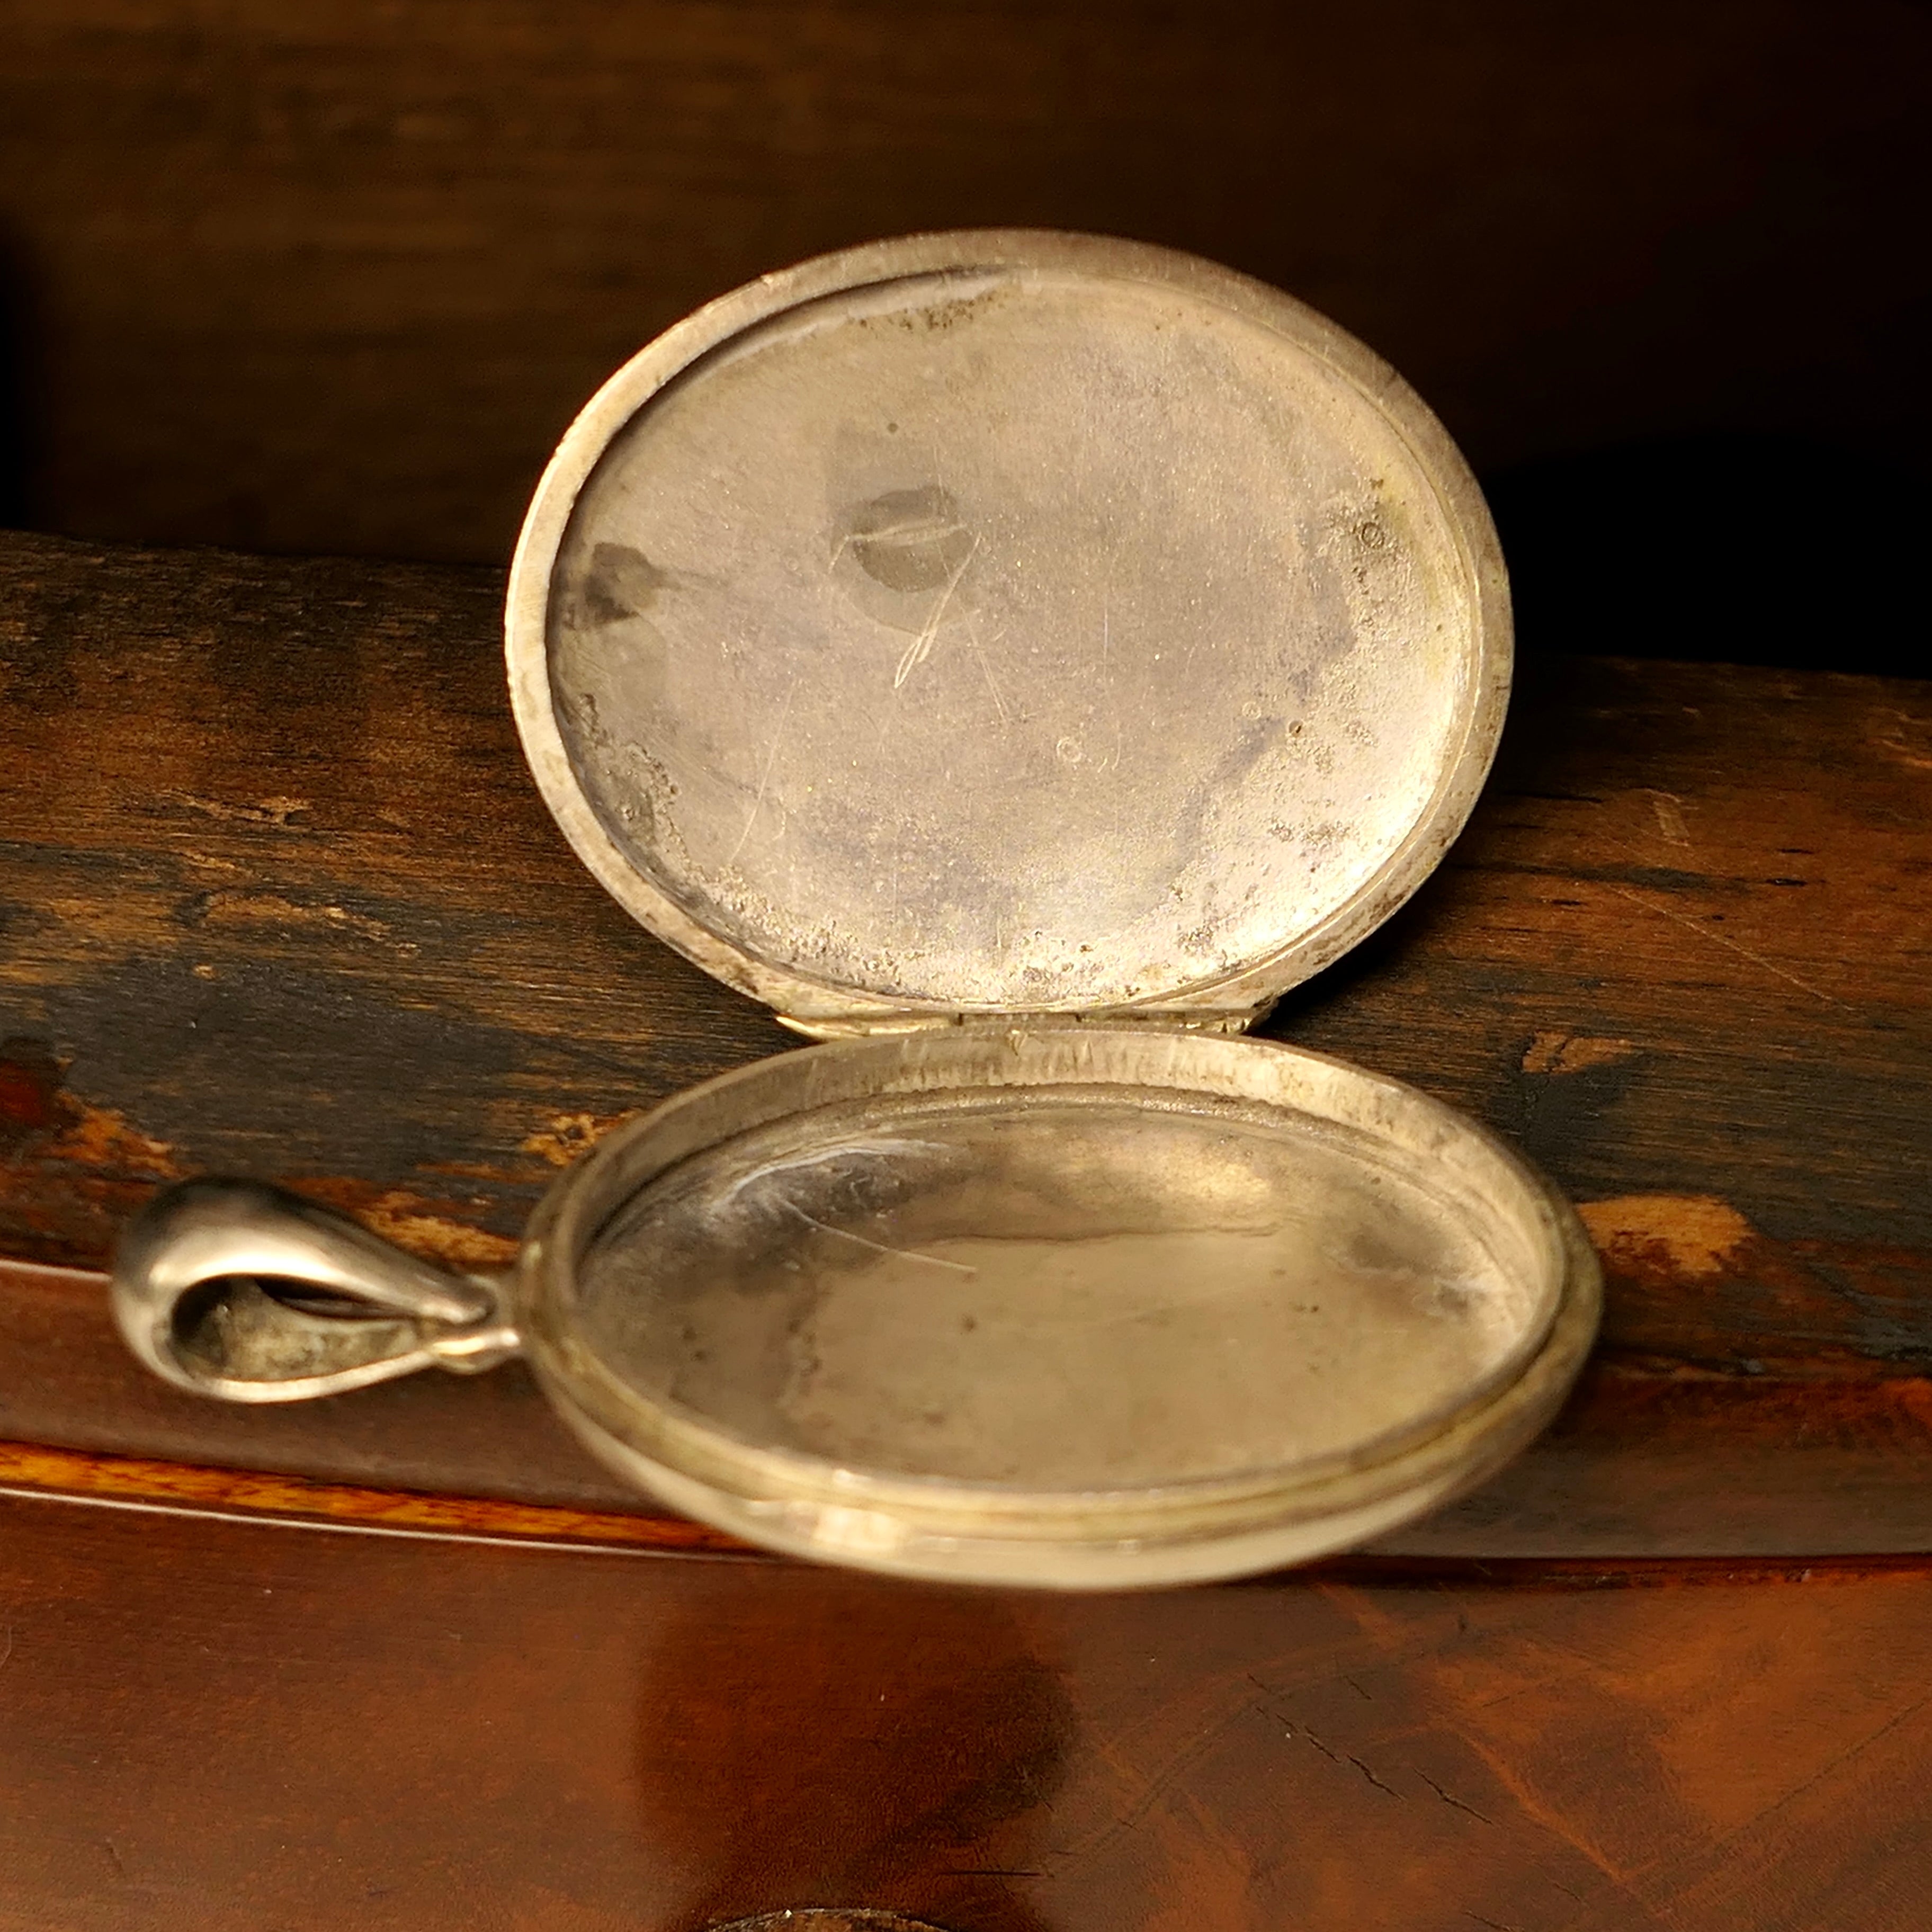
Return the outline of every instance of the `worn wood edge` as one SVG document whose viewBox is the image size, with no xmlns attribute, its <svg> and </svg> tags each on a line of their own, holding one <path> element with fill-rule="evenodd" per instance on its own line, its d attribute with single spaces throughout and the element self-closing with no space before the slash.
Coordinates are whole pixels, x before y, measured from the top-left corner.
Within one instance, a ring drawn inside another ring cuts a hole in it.
<svg viewBox="0 0 1932 1932">
<path fill-rule="evenodd" d="M 674 1516 L 602 1512 L 386 1490 L 145 1459 L 93 1454 L 0 1441 L 0 1498 L 110 1507 L 268 1527 L 335 1530 L 424 1540 L 486 1543 L 536 1550 L 739 1558 L 786 1566 L 794 1560 L 759 1550 L 704 1525 Z M 1802 1555 L 1776 1558 L 1501 1558 L 1352 1554 L 1235 1582 L 1229 1587 L 1258 1587 L 1292 1578 L 1312 1586 L 1543 1588 L 1562 1589 L 1660 1587 L 1680 1584 L 1814 1583 L 1932 1574 L 1932 1555 Z"/>
<path fill-rule="evenodd" d="M 27 1443 L 0 1442 L 0 1491 L 306 1524 L 509 1542 L 641 1550 L 670 1553 L 758 1555 L 740 1540 L 693 1520 L 675 1516 L 606 1512 L 374 1488 L 147 1459 L 89 1454 Z"/>
<path fill-rule="evenodd" d="M 30 1443 L 0 1442 L 0 1496 L 54 1503 L 100 1503 L 140 1510 L 294 1528 L 319 1528 L 547 1549 L 789 1562 L 686 1519 L 368 1488 L 135 1456 L 94 1455 Z M 1786 1557 L 1471 1557 L 1350 1554 L 1247 1581 L 1256 1585 L 1294 1576 L 1312 1583 L 1567 1588 L 1642 1588 L 1698 1582 L 1824 1582 L 1932 1571 L 1932 1556 L 1790 1556 Z"/>
</svg>

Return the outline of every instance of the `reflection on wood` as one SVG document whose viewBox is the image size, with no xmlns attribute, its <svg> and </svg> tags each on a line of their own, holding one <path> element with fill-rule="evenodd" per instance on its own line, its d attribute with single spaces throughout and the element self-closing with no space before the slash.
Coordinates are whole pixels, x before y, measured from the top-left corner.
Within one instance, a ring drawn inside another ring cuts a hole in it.
<svg viewBox="0 0 1932 1932">
<path fill-rule="evenodd" d="M 890 1908 L 959 1932 L 1108 1932 L 1122 1926 L 1400 1932 L 1472 1924 L 1563 1932 L 1694 1925 L 1701 1932 L 1917 1932 L 1932 1871 L 1931 1711 L 1922 1665 L 1932 1580 L 1924 1564 L 1578 1566 L 1497 1576 L 1311 1576 L 1150 1595 L 1068 1599 L 905 1586 L 774 1560 L 735 1562 L 309 1531 L 0 1497 L 1 1917 L 8 1924 L 107 1928 L 187 1916 L 208 1932 L 484 1923 L 545 1932 L 695 1932 L 722 1919 L 808 1904 Z"/>
</svg>

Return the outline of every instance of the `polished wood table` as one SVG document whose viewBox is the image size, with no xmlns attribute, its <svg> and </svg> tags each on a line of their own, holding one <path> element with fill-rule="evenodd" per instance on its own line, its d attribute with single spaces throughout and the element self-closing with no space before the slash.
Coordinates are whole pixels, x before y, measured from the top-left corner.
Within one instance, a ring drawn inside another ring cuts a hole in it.
<svg viewBox="0 0 1932 1932">
<path fill-rule="evenodd" d="M 523 772 L 499 682 L 496 577 L 484 571 L 125 550 L 0 537 L 0 1927 L 511 1927 L 680 1932 L 788 1906 L 887 1906 L 962 1932 L 1132 1928 L 1917 1932 L 1932 1882 L 1932 692 L 1904 682 L 1596 659 L 1532 661 L 1486 800 L 1437 879 L 1367 947 L 1285 1002 L 1268 1030 L 1411 1080 L 1510 1134 L 1580 1203 L 1610 1281 L 1603 1346 L 1550 1437 L 1486 1488 L 1369 1553 L 1250 1584 L 1070 1599 L 916 1588 L 758 1556 L 634 1498 L 566 1441 L 521 1371 L 417 1380 L 298 1409 L 224 1410 L 142 1378 L 111 1334 L 99 1274 L 124 1216 L 169 1178 L 224 1168 L 286 1180 L 442 1262 L 500 1261 L 544 1184 L 610 1124 L 698 1078 L 787 1048 L 778 1028 L 633 928 L 569 856 Z"/>
</svg>

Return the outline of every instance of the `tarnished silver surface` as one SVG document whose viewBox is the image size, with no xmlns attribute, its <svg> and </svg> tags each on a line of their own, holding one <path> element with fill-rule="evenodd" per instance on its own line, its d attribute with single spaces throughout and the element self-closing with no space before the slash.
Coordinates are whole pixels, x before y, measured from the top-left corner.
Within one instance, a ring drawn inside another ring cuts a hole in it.
<svg viewBox="0 0 1932 1932">
<path fill-rule="evenodd" d="M 286 1191 L 250 1180 L 197 1179 L 164 1191 L 125 1230 L 117 1249 L 112 1295 L 116 1319 L 131 1349 L 153 1371 L 180 1388 L 254 1404 L 294 1401 L 359 1388 L 434 1365 L 470 1373 L 492 1367 L 518 1351 L 518 1339 L 506 1318 L 504 1284 L 487 1277 L 454 1276 L 409 1255 L 335 1211 Z"/>
<path fill-rule="evenodd" d="M 1302 1560 L 1377 1535 L 1478 1481 L 1542 1426 L 1575 1376 L 1595 1330 L 1601 1288 L 1596 1260 L 1574 1214 L 1532 1170 L 1467 1119 L 1407 1088 L 1325 1057 L 1255 1040 L 1121 1024 L 931 1030 L 789 1054 L 691 1090 L 606 1141 L 538 1209 L 520 1269 L 519 1322 L 530 1365 L 592 1452 L 680 1508 L 768 1545 L 902 1574 L 1080 1588 L 1190 1581 Z"/>
<path fill-rule="evenodd" d="M 812 262 L 723 298 L 645 350 L 590 404 L 545 473 L 518 550 L 506 619 L 512 696 L 533 771 L 557 820 L 598 878 L 651 929 L 803 1031 L 846 1036 L 699 1086 L 610 1136 L 546 1197 L 508 1281 L 442 1276 L 319 1208 L 241 1183 L 191 1183 L 160 1197 L 131 1228 L 117 1262 L 116 1310 L 136 1352 L 181 1385 L 257 1402 L 350 1388 L 431 1364 L 474 1369 L 520 1348 L 562 1416 L 596 1455 L 674 1505 L 770 1546 L 907 1575 L 1074 1588 L 1190 1582 L 1302 1560 L 1373 1538 L 1480 1481 L 1545 1423 L 1573 1381 L 1596 1330 L 1601 1281 L 1577 1217 L 1539 1176 L 1474 1124 L 1408 1088 L 1317 1054 L 1226 1036 L 1375 926 L 1427 874 L 1468 813 L 1495 747 L 1508 680 L 1508 602 L 1492 531 L 1462 462 L 1421 404 L 1367 352 L 1289 298 L 1190 257 L 1083 237 L 991 232 L 915 238 Z"/>
<path fill-rule="evenodd" d="M 1419 399 L 1361 346 L 1278 291 L 1169 250 L 1078 236 L 1000 231 L 909 238 L 812 262 L 725 297 L 658 339 L 610 380 L 568 434 L 539 488 L 518 552 L 507 620 L 512 695 L 532 771 L 566 835 L 609 890 L 662 938 L 810 1031 L 840 1031 L 963 1013 L 1147 1012 L 1234 1024 L 1352 945 L 1415 889 L 1465 819 L 1493 752 L 1509 672 L 1507 591 L 1487 514 L 1460 458 Z"/>
</svg>

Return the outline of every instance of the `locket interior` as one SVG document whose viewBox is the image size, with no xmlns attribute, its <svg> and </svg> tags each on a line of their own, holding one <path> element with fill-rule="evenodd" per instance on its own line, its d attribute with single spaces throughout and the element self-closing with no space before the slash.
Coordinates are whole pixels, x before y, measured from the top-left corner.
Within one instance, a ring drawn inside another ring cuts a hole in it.
<svg viewBox="0 0 1932 1932">
<path fill-rule="evenodd" d="M 900 1036 L 721 1082 L 743 1120 L 684 1096 L 570 1186 L 528 1282 L 538 1372 L 591 1446 L 662 1493 L 760 1539 L 892 1568 L 1043 1582 L 1150 1580 L 1335 1547 L 1469 1480 L 1540 1418 L 1574 1366 L 1589 1268 L 1560 1202 L 1464 1121 L 1359 1070 L 1188 1030 L 1232 1033 L 1378 923 L 1424 879 L 1469 811 L 1493 751 L 1508 679 L 1508 596 L 1486 512 L 1459 456 L 1420 400 L 1362 346 L 1278 292 L 1172 252 L 1076 236 L 1001 232 L 911 238 L 808 263 L 700 310 L 620 372 L 565 440 L 530 512 L 509 596 L 509 664 L 520 729 L 545 800 L 586 864 L 653 932 L 810 1034 Z"/>
<path fill-rule="evenodd" d="M 546 1389 L 593 1452 L 670 1501 L 762 1542 L 904 1573 L 1076 1587 L 1181 1580 L 1299 1559 L 1361 1540 L 1478 1480 L 1542 1424 L 1571 1378 L 1595 1323 L 1592 1265 L 1571 1214 L 1530 1169 L 1477 1126 L 1412 1090 L 1327 1058 L 1249 1040 L 1121 1025 L 963 1028 L 810 1048 L 693 1089 L 614 1137 L 557 1188 L 526 1247 L 518 1327 Z"/>
</svg>

